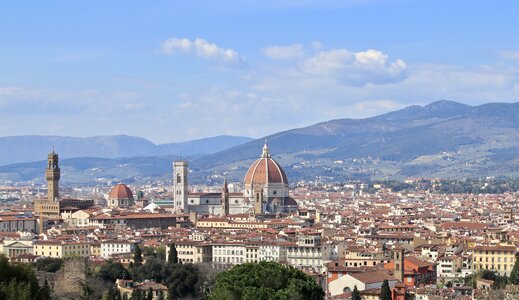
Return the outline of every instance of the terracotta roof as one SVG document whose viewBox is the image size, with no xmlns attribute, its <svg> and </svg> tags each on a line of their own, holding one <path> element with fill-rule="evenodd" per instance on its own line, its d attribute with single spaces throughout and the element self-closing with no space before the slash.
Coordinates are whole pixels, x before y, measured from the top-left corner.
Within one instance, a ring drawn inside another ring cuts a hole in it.
<svg viewBox="0 0 519 300">
<path fill-rule="evenodd" d="M 396 281 L 396 279 L 385 271 L 381 270 L 377 270 L 377 271 L 370 272 L 354 273 L 350 273 L 349 275 L 362 282 L 366 284 L 373 283 L 382 282 L 385 280 L 392 281 Z"/>
<path fill-rule="evenodd" d="M 129 199 L 133 200 L 133 195 L 131 190 L 124 184 L 119 184 L 114 187 L 113 188 L 109 194 L 109 198 L 112 199 Z"/>
<path fill-rule="evenodd" d="M 278 183 L 289 184 L 285 173 L 276 161 L 269 157 L 262 157 L 255 161 L 251 166 L 247 172 L 244 179 L 244 184 L 257 184 Z"/>
</svg>

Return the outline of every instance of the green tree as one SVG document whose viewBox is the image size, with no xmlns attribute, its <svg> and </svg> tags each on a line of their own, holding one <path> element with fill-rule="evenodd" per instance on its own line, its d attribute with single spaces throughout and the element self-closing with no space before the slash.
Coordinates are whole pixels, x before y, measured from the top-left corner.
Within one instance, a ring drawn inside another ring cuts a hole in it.
<svg viewBox="0 0 519 300">
<path fill-rule="evenodd" d="M 165 281 L 166 286 L 168 286 L 168 295 L 170 299 L 175 299 L 191 295 L 194 297 L 199 296 L 200 292 L 199 289 L 200 277 L 200 273 L 198 269 L 192 264 L 171 264 L 166 267 L 164 271 Z"/>
<path fill-rule="evenodd" d="M 109 281 L 113 283 L 114 283 L 116 279 L 124 278 L 127 277 L 128 273 L 127 271 L 122 264 L 118 262 L 114 262 L 113 260 L 109 260 L 104 263 L 103 263 L 99 269 L 96 274 L 97 277 L 105 281 Z"/>
<path fill-rule="evenodd" d="M 140 289 L 134 289 L 131 296 L 130 300 L 145 300 L 143 293 Z"/>
<path fill-rule="evenodd" d="M 115 286 L 116 285 L 111 285 L 107 291 L 103 294 L 103 300 L 121 300 L 121 297 L 119 292 Z"/>
<path fill-rule="evenodd" d="M 168 261 L 169 263 L 178 264 L 178 253 L 174 243 L 170 244 L 169 248 Z"/>
<path fill-rule="evenodd" d="M 151 287 L 149 287 L 147 291 L 146 300 L 153 300 L 153 291 Z"/>
<path fill-rule="evenodd" d="M 134 266 L 139 266 L 141 265 L 143 260 L 142 257 L 142 253 L 140 248 L 137 244 L 135 247 L 134 254 Z"/>
<path fill-rule="evenodd" d="M 51 299 L 50 292 L 51 294 L 51 290 L 47 280 L 45 277 L 44 284 L 38 295 L 38 299 L 41 300 L 47 299 Z"/>
<path fill-rule="evenodd" d="M 164 296 L 164 292 L 161 290 L 159 290 L 158 295 L 158 300 L 165 300 Z"/>
<path fill-rule="evenodd" d="M 388 280 L 384 280 L 384 281 L 381 288 L 380 300 L 391 300 L 391 291 L 389 285 Z"/>
<path fill-rule="evenodd" d="M 156 282 L 162 282 L 164 278 L 164 273 L 165 261 L 161 260 L 154 257 L 148 257 L 145 263 L 139 267 L 134 267 L 134 279 L 140 281 L 147 280 L 152 280 Z"/>
<path fill-rule="evenodd" d="M 226 299 L 262 300 L 275 299 L 324 299 L 324 292 L 317 284 L 315 280 L 301 271 L 289 266 L 285 266 L 275 262 L 261 262 L 257 263 L 247 263 L 238 265 L 227 271 L 220 273 L 216 276 L 216 282 L 213 289 L 209 295 L 209 299 L 215 300 Z"/>
<path fill-rule="evenodd" d="M 166 260 L 166 249 L 164 245 L 162 245 L 156 248 L 156 256 L 157 258 L 162 260 Z"/>
<path fill-rule="evenodd" d="M 45 257 L 37 260 L 34 264 L 35 268 L 39 271 L 51 272 L 54 273 L 58 271 L 61 267 L 63 264 L 63 259 L 59 258 Z"/>
<path fill-rule="evenodd" d="M 514 285 L 519 285 L 519 259 L 516 259 L 512 270 L 510 275 L 509 282 Z"/>
<path fill-rule="evenodd" d="M 351 300 L 361 300 L 360 292 L 358 290 L 356 285 L 355 285 L 353 290 L 352 293 Z"/>
<path fill-rule="evenodd" d="M 15 263 L 9 263 L 7 258 L 3 255 L 0 255 L 0 299 L 33 300 L 31 299 L 46 300 L 50 299 L 50 289 L 48 286 L 40 288 L 38 281 L 31 266 L 30 265 Z"/>
</svg>

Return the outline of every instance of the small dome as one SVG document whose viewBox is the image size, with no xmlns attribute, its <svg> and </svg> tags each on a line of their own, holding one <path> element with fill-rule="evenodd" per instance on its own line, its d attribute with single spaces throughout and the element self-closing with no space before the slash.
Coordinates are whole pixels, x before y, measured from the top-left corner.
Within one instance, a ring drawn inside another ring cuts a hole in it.
<svg viewBox="0 0 519 300">
<path fill-rule="evenodd" d="M 134 200 L 133 195 L 131 190 L 124 184 L 117 184 L 116 186 L 112 188 L 111 192 L 109 194 L 109 199 L 127 199 Z"/>
</svg>

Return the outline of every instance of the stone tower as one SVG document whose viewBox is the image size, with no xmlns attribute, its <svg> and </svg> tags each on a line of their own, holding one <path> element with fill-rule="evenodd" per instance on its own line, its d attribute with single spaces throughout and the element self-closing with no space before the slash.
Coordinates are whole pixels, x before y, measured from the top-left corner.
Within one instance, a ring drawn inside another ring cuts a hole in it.
<svg viewBox="0 0 519 300">
<path fill-rule="evenodd" d="M 264 203 L 263 196 L 263 189 L 259 190 L 261 191 L 257 191 L 255 196 L 254 203 L 254 213 L 256 214 L 260 214 L 264 213 L 264 211 L 263 206 L 264 208 L 263 201 Z"/>
<path fill-rule="evenodd" d="M 404 283 L 404 248 L 400 247 L 397 246 L 393 251 L 394 267 L 394 277 L 398 279 L 401 283 Z"/>
<path fill-rule="evenodd" d="M 58 154 L 53 151 L 48 154 L 48 158 L 47 167 L 45 173 L 48 186 L 48 201 L 52 201 L 52 202 L 56 201 L 59 197 L 59 188 L 60 170 L 58 160 Z"/>
<path fill-rule="evenodd" d="M 221 201 L 222 207 L 222 215 L 225 216 L 229 215 L 229 191 L 227 181 L 225 177 L 222 193 L 222 197 Z"/>
<path fill-rule="evenodd" d="M 174 198 L 174 203 L 175 211 L 180 212 L 180 211 L 184 213 L 189 213 L 188 208 L 188 173 L 188 165 L 187 161 L 176 161 L 173 165 L 173 176 Z"/>
</svg>

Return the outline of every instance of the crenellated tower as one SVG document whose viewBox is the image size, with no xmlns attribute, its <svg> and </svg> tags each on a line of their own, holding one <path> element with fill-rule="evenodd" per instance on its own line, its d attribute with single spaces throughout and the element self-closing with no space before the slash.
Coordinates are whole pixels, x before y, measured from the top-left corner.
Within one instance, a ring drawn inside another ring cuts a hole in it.
<svg viewBox="0 0 519 300">
<path fill-rule="evenodd" d="M 58 201 L 59 195 L 59 187 L 60 171 L 58 158 L 58 154 L 53 151 L 48 155 L 47 167 L 45 173 L 48 186 L 48 201 L 55 202 L 53 201 Z"/>
</svg>

